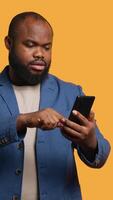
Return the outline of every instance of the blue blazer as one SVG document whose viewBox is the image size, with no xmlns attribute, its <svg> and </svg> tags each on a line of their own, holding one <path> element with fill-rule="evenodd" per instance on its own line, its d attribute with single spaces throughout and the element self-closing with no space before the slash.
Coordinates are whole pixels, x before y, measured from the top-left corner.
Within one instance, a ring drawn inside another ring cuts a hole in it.
<svg viewBox="0 0 113 200">
<path fill-rule="evenodd" d="M 35 148 L 36 158 L 36 162 L 39 185 L 40 196 L 40 200 L 82 200 L 81 194 L 80 187 L 77 174 L 76 164 L 73 152 L 75 148 L 76 149 L 81 160 L 89 166 L 95 168 L 100 168 L 105 162 L 108 156 L 110 150 L 110 146 L 107 140 L 105 140 L 100 132 L 97 127 L 96 131 L 98 142 L 98 153 L 96 156 L 94 161 L 92 162 L 86 158 L 84 154 L 80 150 L 78 145 L 73 143 L 67 139 L 63 137 L 61 133 L 59 127 L 53 130 L 45 131 L 38 129 L 37 133 Z M 0 75 L 0 200 L 20 200 L 21 198 L 22 179 L 23 171 L 24 149 L 24 141 L 25 133 L 18 134 L 16 130 L 16 119 L 19 114 L 19 110 L 14 92 L 10 81 L 8 75 L 8 68 L 6 67 L 4 71 Z M 49 74 L 47 79 L 42 83 L 41 88 L 40 109 L 51 107 L 66 117 L 68 117 L 72 108 L 72 107 L 77 95 L 83 94 L 80 86 L 77 86 L 73 84 L 64 82 L 53 76 Z"/>
</svg>

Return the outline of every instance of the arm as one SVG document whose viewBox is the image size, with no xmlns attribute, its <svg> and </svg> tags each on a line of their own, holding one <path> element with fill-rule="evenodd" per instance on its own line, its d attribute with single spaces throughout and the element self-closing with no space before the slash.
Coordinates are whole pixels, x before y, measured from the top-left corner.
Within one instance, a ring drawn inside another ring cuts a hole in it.
<svg viewBox="0 0 113 200">
<path fill-rule="evenodd" d="M 0 119 L 0 147 L 2 147 L 8 144 L 24 139 L 26 132 L 27 128 L 40 128 L 44 130 L 50 130 L 57 127 L 57 125 L 60 119 L 64 117 L 58 113 L 54 110 L 50 108 L 49 108 L 35 112 L 25 114 L 21 114 L 17 116 L 6 118 L 4 119 Z"/>
<path fill-rule="evenodd" d="M 16 124 L 17 116 L 12 116 L 5 118 L 1 118 L 0 121 L 0 147 L 2 147 L 11 143 L 16 142 L 24 138 L 25 134 L 23 131 L 20 136 L 21 137 L 18 137 L 18 133 L 16 128 Z"/>
<path fill-rule="evenodd" d="M 107 160 L 108 157 L 110 152 L 110 145 L 109 143 L 103 136 L 100 132 L 98 128 L 99 127 L 96 127 L 96 131 L 97 145 L 97 151 L 95 148 L 95 151 L 92 151 L 92 149 L 86 149 L 86 151 L 83 151 L 79 146 L 78 144 L 77 149 L 77 151 L 79 156 L 81 160 L 89 166 L 95 168 L 99 168 L 103 166 Z"/>
<path fill-rule="evenodd" d="M 62 132 L 65 137 L 72 141 L 73 145 L 73 147 L 76 147 L 79 155 L 82 161 L 86 163 L 87 165 L 91 167 L 98 168 L 102 166 L 105 162 L 106 161 L 110 151 L 110 146 L 107 140 L 104 139 L 104 138 L 97 127 L 94 118 L 94 113 L 90 113 L 89 119 L 87 119 L 82 115 L 78 112 L 77 113 L 76 111 L 72 113 L 80 120 L 81 124 L 81 125 L 75 123 L 67 119 L 61 120 L 62 126 Z"/>
</svg>

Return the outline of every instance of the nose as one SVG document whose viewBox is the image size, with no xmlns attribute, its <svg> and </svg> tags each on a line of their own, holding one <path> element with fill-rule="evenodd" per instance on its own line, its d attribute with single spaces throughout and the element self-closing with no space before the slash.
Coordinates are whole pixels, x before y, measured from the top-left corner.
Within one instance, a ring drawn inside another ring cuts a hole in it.
<svg viewBox="0 0 113 200">
<path fill-rule="evenodd" d="M 36 58 L 44 58 L 44 56 L 43 49 L 41 47 L 37 47 L 34 51 L 33 53 L 33 57 Z"/>
</svg>

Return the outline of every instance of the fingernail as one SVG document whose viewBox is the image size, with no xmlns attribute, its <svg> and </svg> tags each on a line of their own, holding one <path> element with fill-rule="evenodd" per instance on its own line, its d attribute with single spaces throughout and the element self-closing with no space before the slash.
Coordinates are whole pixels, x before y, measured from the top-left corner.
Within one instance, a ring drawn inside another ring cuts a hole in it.
<svg viewBox="0 0 113 200">
<path fill-rule="evenodd" d="M 65 123 L 66 119 L 64 118 L 63 117 L 60 121 L 63 123 Z"/>
<path fill-rule="evenodd" d="M 74 115 L 77 115 L 77 111 L 75 110 L 72 111 Z"/>
<path fill-rule="evenodd" d="M 39 117 L 37 120 L 39 123 L 41 121 Z"/>
<path fill-rule="evenodd" d="M 59 127 L 63 127 L 63 124 L 60 122 L 58 122 L 57 125 Z"/>
</svg>

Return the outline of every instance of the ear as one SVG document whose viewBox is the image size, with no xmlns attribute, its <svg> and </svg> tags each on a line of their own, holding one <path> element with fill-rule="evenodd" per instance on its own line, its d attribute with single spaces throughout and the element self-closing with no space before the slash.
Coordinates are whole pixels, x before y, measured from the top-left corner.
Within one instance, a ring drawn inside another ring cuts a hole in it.
<svg viewBox="0 0 113 200">
<path fill-rule="evenodd" d="M 11 49 L 12 45 L 12 41 L 10 37 L 8 36 L 6 36 L 4 40 L 6 48 L 9 50 Z"/>
</svg>

